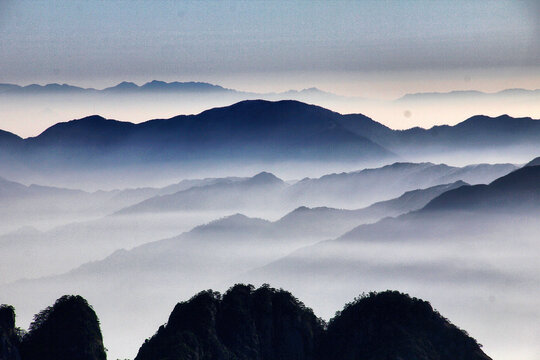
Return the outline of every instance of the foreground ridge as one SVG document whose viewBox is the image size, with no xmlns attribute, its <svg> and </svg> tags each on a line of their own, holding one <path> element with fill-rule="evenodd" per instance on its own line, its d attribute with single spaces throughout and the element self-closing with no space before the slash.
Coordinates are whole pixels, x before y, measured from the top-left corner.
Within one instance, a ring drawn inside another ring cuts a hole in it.
<svg viewBox="0 0 540 360">
<path fill-rule="evenodd" d="M 159 328 L 156 334 L 142 345 L 135 360 L 174 359 L 304 359 L 323 360 L 338 359 L 343 360 L 354 359 L 371 360 L 394 359 L 489 360 L 476 341 L 432 309 L 429 303 L 395 291 L 365 294 L 350 303 L 327 324 L 318 318 L 289 292 L 274 289 L 266 285 L 256 289 L 251 285 L 235 285 L 223 295 L 209 290 L 200 293 L 188 301 L 179 303 L 171 313 L 168 323 Z"/>
<path fill-rule="evenodd" d="M 156 333 L 141 346 L 135 360 L 155 360 L 159 359 L 182 360 L 192 359 L 205 360 L 255 360 L 283 359 L 288 360 L 384 360 L 388 359 L 421 360 L 490 360 L 475 340 L 438 313 L 427 302 L 396 291 L 364 294 L 349 303 L 327 323 L 314 315 L 313 311 L 287 291 L 273 288 L 266 284 L 256 289 L 253 285 L 237 284 L 223 294 L 210 290 L 202 291 L 189 300 L 176 305 L 166 324 L 161 326 Z M 86 300 L 80 296 L 63 296 L 52 305 L 36 315 L 28 333 L 24 334 L 15 327 L 15 315 L 13 307 L 4 305 L 0 308 L 0 360 L 68 359 L 93 360 L 106 360 L 98 318 Z"/>
</svg>

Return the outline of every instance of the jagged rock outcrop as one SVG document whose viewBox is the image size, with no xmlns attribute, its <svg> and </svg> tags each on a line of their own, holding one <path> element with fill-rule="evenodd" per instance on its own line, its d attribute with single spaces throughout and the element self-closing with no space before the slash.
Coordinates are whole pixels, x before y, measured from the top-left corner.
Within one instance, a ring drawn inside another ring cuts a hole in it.
<svg viewBox="0 0 540 360">
<path fill-rule="evenodd" d="M 47 308 L 36 315 L 28 333 L 24 336 L 20 347 L 20 351 L 22 360 L 105 360 L 106 356 L 98 319 L 94 311 L 82 296 L 63 296 L 55 302 L 53 306 Z"/>
<path fill-rule="evenodd" d="M 18 348 L 20 340 L 15 325 L 15 312 L 13 307 L 8 305 L 0 305 L 0 360 L 20 360 Z"/>
<path fill-rule="evenodd" d="M 395 291 L 388 291 L 380 293 L 373 293 L 360 298 L 349 304 L 330 321 L 323 340 L 318 352 L 320 360 L 399 360 L 489 360 L 490 358 L 482 352 L 477 342 L 466 333 L 455 326 L 433 309 L 429 303 Z"/>
<path fill-rule="evenodd" d="M 273 289 L 267 286 L 256 289 L 252 286 L 244 285 L 236 285 L 222 296 L 212 291 L 201 292 L 190 300 L 177 305 L 171 314 L 168 323 L 160 328 L 154 336 L 143 344 L 135 360 L 180 359 L 215 360 L 222 359 L 263 360 L 283 359 L 306 360 L 314 358 L 316 345 L 323 332 L 323 323 L 305 306 L 286 291 Z"/>
</svg>

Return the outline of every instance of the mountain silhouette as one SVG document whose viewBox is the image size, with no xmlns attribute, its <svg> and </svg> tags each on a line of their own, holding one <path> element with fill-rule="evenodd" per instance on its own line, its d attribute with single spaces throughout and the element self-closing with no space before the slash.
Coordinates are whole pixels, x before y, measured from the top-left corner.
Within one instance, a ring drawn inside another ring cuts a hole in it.
<svg viewBox="0 0 540 360">
<path fill-rule="evenodd" d="M 476 232 L 480 234 L 486 231 L 481 227 L 496 219 L 495 215 L 506 217 L 520 216 L 524 214 L 532 216 L 540 210 L 540 166 L 531 166 L 518 169 L 493 181 L 487 185 L 464 185 L 445 192 L 431 200 L 421 209 L 393 218 L 387 218 L 373 224 L 359 226 L 338 238 L 337 241 L 368 241 L 406 239 L 411 238 L 424 239 L 443 238 L 455 236 L 464 232 L 470 236 Z M 461 224 L 461 228 L 457 228 L 452 224 Z M 504 226 L 497 222 L 496 226 Z M 488 215 L 486 220 L 483 215 Z"/>
<path fill-rule="evenodd" d="M 77 268 L 64 276 L 75 281 L 84 277 L 86 283 L 96 282 L 101 283 L 106 279 L 113 282 L 132 272 L 139 274 L 136 286 L 146 286 L 157 282 L 145 283 L 143 279 L 150 278 L 157 270 L 163 275 L 163 279 L 181 282 L 188 278 L 205 280 L 231 277 L 255 267 L 259 267 L 280 258 L 301 247 L 341 235 L 361 224 L 372 222 L 387 216 L 396 216 L 412 210 L 416 210 L 445 190 L 461 186 L 461 182 L 406 193 L 397 199 L 379 203 L 364 209 L 352 210 L 325 208 L 298 208 L 274 222 L 238 214 L 227 216 L 193 228 L 189 231 L 177 236 L 143 244 L 127 251 L 118 251 L 102 260 L 85 263 Z M 23 240 L 32 244 L 47 243 L 51 252 L 69 249 L 66 244 L 74 243 L 73 251 L 97 244 L 104 235 L 97 235 L 94 241 L 91 237 L 81 244 L 72 240 L 73 234 L 80 225 L 76 224 L 48 233 L 27 237 L 10 235 L 14 242 Z M 16 252 L 10 251 L 22 258 L 27 252 L 24 247 Z M 7 258 L 4 263 L 6 268 L 12 263 Z"/>
<path fill-rule="evenodd" d="M 188 301 L 176 305 L 166 325 L 160 327 L 156 334 L 141 346 L 136 360 L 173 359 L 258 359 L 265 360 L 278 359 L 289 360 L 378 359 L 463 360 L 490 360 L 488 356 L 483 353 L 476 341 L 433 310 L 429 303 L 398 292 L 371 293 L 350 303 L 329 322 L 328 326 L 288 292 L 271 288 L 265 285 L 257 289 L 250 285 L 235 285 L 222 296 L 210 290 L 198 294 Z"/>
<path fill-rule="evenodd" d="M 489 149 L 514 145 L 526 145 L 533 146 L 537 144 L 540 139 L 540 121 L 534 120 L 529 117 L 525 118 L 516 118 L 506 115 L 495 117 L 479 115 L 467 119 L 453 126 L 444 125 L 440 126 L 435 126 L 429 129 L 414 128 L 394 133 L 394 138 L 389 139 L 394 143 L 381 142 L 381 146 L 386 146 L 390 149 L 402 149 L 401 151 L 420 150 L 427 146 L 433 149 L 450 149 L 454 148 L 469 149 Z"/>
<path fill-rule="evenodd" d="M 429 202 L 422 211 L 445 210 L 461 210 L 484 209 L 488 211 L 493 211 L 508 212 L 520 208 L 526 210 L 532 207 L 538 209 L 540 205 L 540 166 L 532 166 L 524 167 L 515 171 L 492 182 L 488 185 L 465 186 L 446 192 Z"/>
<path fill-rule="evenodd" d="M 129 214 L 151 212 L 167 212 L 200 209 L 233 209 L 241 207 L 252 207 L 265 204 L 269 205 L 279 201 L 279 195 L 286 186 L 285 182 L 272 174 L 266 172 L 262 172 L 252 177 L 240 180 L 236 179 L 224 179 L 221 181 L 205 185 L 192 187 L 186 190 L 179 191 L 172 194 L 156 196 L 121 210 L 117 214 Z"/>
<path fill-rule="evenodd" d="M 218 162 L 225 159 L 256 160 L 351 160 L 362 161 L 390 159 L 400 156 L 431 151 L 448 153 L 471 150 L 489 150 L 512 147 L 536 147 L 540 141 L 540 122 L 529 118 L 513 118 L 507 115 L 496 117 L 474 116 L 454 126 L 436 126 L 430 129 L 413 128 L 406 130 L 393 130 L 361 114 L 342 115 L 320 107 L 290 100 L 277 101 L 247 100 L 229 106 L 207 110 L 197 115 L 182 115 L 167 119 L 158 119 L 136 124 L 105 119 L 97 115 L 54 125 L 35 137 L 22 140 L 5 133 L 0 134 L 0 144 L 10 160 L 38 169 L 58 166 L 85 167 L 127 166 L 137 164 L 152 164 L 199 161 L 204 160 Z M 213 86 L 194 83 L 173 83 L 151 82 L 142 87 L 193 88 Z M 129 84 L 125 83 L 121 87 L 134 88 Z"/>
<path fill-rule="evenodd" d="M 342 243 L 361 241 L 390 241 L 410 239 L 419 240 L 427 240 L 451 238 L 461 235 L 473 236 L 475 234 L 486 236 L 485 227 L 498 228 L 491 223 L 495 220 L 497 226 L 504 226 L 504 222 L 513 217 L 522 215 L 533 216 L 540 210 L 540 166 L 531 166 L 518 169 L 493 181 L 488 185 L 464 185 L 445 192 L 431 200 L 421 209 L 393 218 L 386 218 L 372 224 L 361 225 L 342 235 L 335 240 Z M 496 221 L 497 215 L 504 219 Z M 316 251 L 324 251 L 322 248 Z"/>
<path fill-rule="evenodd" d="M 321 235 L 325 234 L 329 238 L 342 234 L 356 226 L 362 223 L 367 223 L 379 220 L 385 217 L 390 217 L 397 216 L 412 211 L 417 210 L 423 207 L 434 198 L 447 191 L 468 184 L 460 180 L 453 183 L 433 186 L 428 188 L 409 191 L 394 199 L 378 202 L 364 208 L 354 210 L 340 209 L 325 207 L 320 207 L 310 208 L 303 206 L 296 209 L 275 222 L 274 226 L 277 233 L 281 232 L 290 236 L 294 235 L 301 236 L 309 236 L 316 233 Z"/>
<path fill-rule="evenodd" d="M 79 94 L 114 93 L 125 93 L 129 94 L 135 92 L 174 92 L 237 92 L 234 90 L 226 89 L 218 85 L 201 82 L 167 82 L 154 80 L 139 86 L 132 82 L 124 81 L 112 87 L 106 88 L 102 90 L 98 90 L 93 88 L 84 88 L 67 84 L 62 84 L 52 83 L 44 85 L 33 84 L 25 86 L 21 86 L 13 84 L 0 84 L 0 93 L 7 94 L 56 94 L 61 93 L 74 94 Z"/>
<path fill-rule="evenodd" d="M 6 131 L 0 130 L 0 145 L 7 146 L 11 145 L 15 145 L 21 143 L 22 139 L 18 136 L 12 133 Z"/>
<path fill-rule="evenodd" d="M 330 321 L 321 345 L 318 358 L 326 360 L 334 359 L 349 360 L 411 359 L 424 360 L 438 359 L 443 360 L 486 360 L 490 359 L 480 348 L 477 342 L 434 310 L 428 302 L 394 291 L 387 291 L 380 293 L 372 293 L 350 303 Z"/>
<path fill-rule="evenodd" d="M 344 159 L 357 158 L 361 159 L 390 158 L 393 154 L 364 137 L 348 130 L 338 122 L 340 115 L 322 108 L 294 101 L 271 102 L 259 100 L 241 102 L 227 107 L 211 109 L 196 115 L 183 115 L 168 119 L 153 120 L 137 124 L 104 119 L 98 115 L 56 124 L 37 136 L 23 140 L 25 150 L 18 152 L 20 161 L 33 160 L 33 164 L 39 167 L 44 162 L 49 166 L 68 164 L 80 167 L 85 160 L 85 166 L 104 166 L 108 164 L 157 163 L 172 161 L 218 160 L 226 158 L 259 159 Z M 0 140 L 1 146 L 8 146 L 8 142 Z"/>
<path fill-rule="evenodd" d="M 13 307 L 8 305 L 0 305 L 0 360 L 21 360 L 18 348 L 20 344 L 20 337 L 18 331 L 15 327 L 15 312 Z"/>
<path fill-rule="evenodd" d="M 105 360 L 106 356 L 98 319 L 95 313 L 85 299 L 80 296 L 66 296 L 58 299 L 54 305 L 45 309 L 35 316 L 28 333 L 24 336 L 20 346 L 21 360 L 27 360 Z"/>
<path fill-rule="evenodd" d="M 538 157 L 534 159 L 525 165 L 526 166 L 540 166 L 540 157 Z"/>
<path fill-rule="evenodd" d="M 187 359 L 194 358 L 203 360 L 226 359 L 314 359 L 316 342 L 322 331 L 322 324 L 313 313 L 289 293 L 265 287 L 255 289 L 251 286 L 236 285 L 222 296 L 210 290 L 200 293 L 187 302 L 179 303 L 172 312 L 166 325 L 161 327 L 155 335 L 142 345 L 135 359 L 139 360 L 162 359 Z"/>
<path fill-rule="evenodd" d="M 511 164 L 501 164 L 491 165 L 485 164 L 462 167 L 454 167 L 444 164 L 399 162 L 377 168 L 370 168 L 359 171 L 325 175 L 319 178 L 305 178 L 286 189 L 286 197 L 290 202 L 294 201 L 302 205 L 313 207 L 328 206 L 348 208 L 357 208 L 364 207 L 379 201 L 398 197 L 408 191 L 461 181 L 473 184 L 489 182 L 518 168 Z"/>
</svg>

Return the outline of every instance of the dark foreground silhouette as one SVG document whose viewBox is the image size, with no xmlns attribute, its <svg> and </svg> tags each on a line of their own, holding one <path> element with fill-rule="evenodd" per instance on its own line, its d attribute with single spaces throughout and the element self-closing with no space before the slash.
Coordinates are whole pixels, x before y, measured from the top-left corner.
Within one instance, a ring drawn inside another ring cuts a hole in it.
<svg viewBox="0 0 540 360">
<path fill-rule="evenodd" d="M 273 359 L 294 360 L 398 360 L 490 360 L 476 341 L 436 312 L 428 302 L 394 291 L 363 295 L 350 303 L 327 324 L 291 294 L 283 290 L 277 290 L 265 285 L 257 289 L 250 285 L 236 285 L 222 295 L 210 290 L 199 293 L 188 301 L 177 304 L 165 325 L 161 326 L 155 335 L 146 341 L 139 350 L 136 360 L 185 360 L 269 360 Z M 0 307 L 0 360 L 39 360 L 57 359 L 102 360 L 106 358 L 97 316 L 85 300 L 79 296 L 63 296 L 54 305 L 37 314 L 27 334 L 21 335 L 15 327 L 15 315 L 12 306 Z"/>
<path fill-rule="evenodd" d="M 80 296 L 70 296 L 66 295 L 57 300 L 54 305 L 43 310 L 35 316 L 28 333 L 23 334 L 15 328 L 15 315 L 11 307 L 13 321 L 5 322 L 0 320 L 0 350 L 6 341 L 4 334 L 16 334 L 15 338 L 7 339 L 7 343 L 12 346 L 5 351 L 0 351 L 0 360 L 32 359 L 49 360 L 106 360 L 106 355 L 98 319 L 94 311 L 84 298 Z"/>
</svg>

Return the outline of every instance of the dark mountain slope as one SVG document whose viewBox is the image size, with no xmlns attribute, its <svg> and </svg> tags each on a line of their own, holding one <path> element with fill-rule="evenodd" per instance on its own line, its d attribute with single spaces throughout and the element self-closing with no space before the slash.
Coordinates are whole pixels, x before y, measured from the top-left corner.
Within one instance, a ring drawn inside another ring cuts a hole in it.
<svg viewBox="0 0 540 360">
<path fill-rule="evenodd" d="M 507 115 L 503 115 L 496 117 L 492 117 L 481 115 L 477 115 L 453 126 L 446 125 L 433 127 L 429 129 L 415 128 L 396 132 L 399 146 L 404 146 L 410 148 L 428 146 L 439 148 L 459 147 L 463 149 L 470 148 L 494 148 L 503 146 L 520 145 L 536 145 L 540 139 L 540 121 L 529 118 L 514 118 Z M 381 142 L 381 145 L 385 146 L 385 142 Z"/>
<path fill-rule="evenodd" d="M 1 130 L 0 131 L 0 146 L 13 145 L 14 145 L 18 144 L 22 142 L 22 138 L 14 134 L 7 131 Z"/>
<path fill-rule="evenodd" d="M 106 356 L 98 319 L 95 313 L 85 299 L 79 296 L 70 296 L 66 295 L 57 300 L 53 306 L 47 308 L 35 316 L 35 320 L 30 327 L 29 333 L 25 335 L 20 347 L 21 356 L 22 360 L 105 360 Z"/>
<path fill-rule="evenodd" d="M 222 296 L 212 291 L 201 292 L 190 300 L 176 305 L 166 325 L 162 326 L 154 336 L 142 345 L 136 358 L 138 360 L 168 359 L 172 360 L 191 359 L 210 360 L 221 359 L 270 360 L 277 359 L 306 360 L 315 358 L 315 347 L 323 331 L 322 324 L 311 311 L 286 291 L 263 287 L 255 290 L 252 286 L 236 285 Z"/>
<path fill-rule="evenodd" d="M 231 143 L 240 148 L 248 144 L 257 144 L 269 146 L 275 150 L 300 150 L 300 145 L 311 147 L 316 146 L 315 141 L 320 141 L 321 153 L 331 150 L 326 147 L 331 144 L 335 147 L 331 152 L 335 154 L 341 153 L 351 147 L 368 155 L 390 155 L 385 150 L 363 137 L 348 131 L 340 125 L 337 120 L 340 115 L 323 108 L 294 101 L 284 101 L 272 102 L 260 100 L 252 100 L 237 103 L 227 107 L 211 109 L 194 116 L 180 116 L 167 120 L 154 120 L 139 125 L 147 132 L 151 133 L 163 128 L 172 126 L 177 130 L 181 129 L 187 141 L 195 142 L 202 141 L 206 145 L 221 145 Z M 288 156 L 296 156 L 291 152 Z"/>
<path fill-rule="evenodd" d="M 298 159 L 327 158 L 331 159 L 366 158 L 381 158 L 393 156 L 390 152 L 362 136 L 345 129 L 337 120 L 341 115 L 322 108 L 294 101 L 271 102 L 259 100 L 239 102 L 227 107 L 210 109 L 197 115 L 183 115 L 168 119 L 153 120 L 137 124 L 104 119 L 98 115 L 54 125 L 38 136 L 24 140 L 25 152 L 19 155 L 24 159 L 34 159 L 37 166 L 45 159 L 49 164 L 69 162 L 72 166 L 84 160 L 96 165 L 138 163 L 149 161 L 160 163 L 170 161 L 193 161 L 197 159 L 218 160 L 229 156 L 254 159 L 275 158 Z"/>
<path fill-rule="evenodd" d="M 196 359 L 205 360 L 223 359 L 268 360 L 272 359 L 293 360 L 353 360 L 408 359 L 431 360 L 490 360 L 488 356 L 483 353 L 476 341 L 433 310 L 429 303 L 397 292 L 372 293 L 349 304 L 331 320 L 326 331 L 323 322 L 315 317 L 312 312 L 289 293 L 264 286 L 258 289 L 248 285 L 236 285 L 222 296 L 210 290 L 200 293 L 188 301 L 178 304 L 172 312 L 166 325 L 159 328 L 158 332 L 141 346 L 136 360 L 168 359 L 173 360 Z"/>
<path fill-rule="evenodd" d="M 443 193 L 432 200 L 422 209 L 394 218 L 384 219 L 374 224 L 359 226 L 338 239 L 347 241 L 362 240 L 401 240 L 410 238 L 425 239 L 430 239 L 451 237 L 465 231 L 469 236 L 477 233 L 479 237 L 486 230 L 482 227 L 489 226 L 495 228 L 495 223 L 490 226 L 490 216 L 486 219 L 484 215 L 516 216 L 522 213 L 532 216 L 540 210 L 540 166 L 532 166 L 519 169 L 492 182 L 488 185 L 465 185 Z M 451 218 L 446 216 L 446 212 L 451 212 Z"/>
<path fill-rule="evenodd" d="M 59 123 L 47 129 L 38 136 L 33 138 L 26 139 L 27 146 L 31 149 L 35 147 L 42 148 L 46 147 L 59 148 L 83 148 L 87 147 L 95 151 L 100 150 L 106 150 L 107 147 L 117 146 L 123 142 L 132 135 L 136 127 L 133 123 L 109 120 L 97 115 L 93 115 L 85 118 Z"/>
<path fill-rule="evenodd" d="M 20 356 L 18 348 L 20 344 L 20 338 L 15 327 L 15 314 L 13 306 L 4 305 L 0 305 L 0 360 L 20 360 Z"/>
<path fill-rule="evenodd" d="M 322 360 L 338 359 L 343 360 L 379 360 L 383 359 L 448 360 L 486 360 L 491 359 L 483 353 L 476 341 L 432 309 L 430 303 L 393 291 L 387 291 L 380 293 L 372 293 L 368 296 L 362 297 L 349 304 L 330 321 L 321 345 L 318 358 Z"/>
<path fill-rule="evenodd" d="M 451 184 L 436 185 L 428 188 L 409 191 L 397 198 L 385 201 L 378 202 L 365 208 L 353 210 L 339 209 L 324 207 L 309 208 L 304 206 L 298 208 L 281 218 L 273 224 L 273 230 L 277 233 L 288 234 L 284 236 L 307 236 L 310 234 L 318 234 L 329 238 L 334 237 L 347 231 L 360 224 L 380 220 L 381 218 L 397 216 L 412 211 L 417 210 L 423 207 L 434 198 L 447 191 L 468 184 L 462 181 L 458 181 Z"/>
<path fill-rule="evenodd" d="M 422 211 L 428 212 L 435 210 L 462 210 L 483 209 L 491 211 L 501 211 L 503 212 L 518 208 L 526 210 L 530 207 L 538 209 L 540 206 L 540 166 L 526 166 L 496 180 L 487 185 L 465 186 L 447 192 L 432 200 Z"/>
<path fill-rule="evenodd" d="M 72 167 L 89 166 L 95 167 L 126 166 L 136 164 L 154 165 L 205 160 L 218 162 L 224 159 L 251 160 L 308 160 L 355 161 L 362 162 L 386 160 L 414 154 L 419 151 L 426 156 L 426 151 L 443 151 L 446 155 L 470 150 L 487 151 L 510 147 L 533 150 L 540 144 L 540 122 L 529 118 L 513 118 L 505 115 L 494 118 L 483 116 L 472 117 L 454 126 L 437 126 L 430 129 L 415 128 L 399 131 L 390 129 L 361 114 L 342 115 L 320 107 L 291 100 L 273 102 L 261 100 L 247 100 L 229 106 L 207 110 L 197 115 L 182 115 L 167 119 L 156 119 L 137 124 L 115 121 L 93 116 L 54 125 L 36 137 L 23 140 L 0 133 L 0 147 L 4 147 L 9 160 L 30 166 L 36 171 L 43 167 L 66 166 Z M 214 91 L 211 85 L 178 83 L 178 87 L 210 88 L 203 91 Z M 157 82 L 142 86 L 161 88 L 164 84 Z M 175 87 L 175 83 L 167 84 L 166 88 Z M 125 83 L 122 87 L 134 87 Z"/>
<path fill-rule="evenodd" d="M 378 168 L 372 168 L 354 172 L 325 175 L 319 178 L 312 179 L 308 178 L 302 180 L 286 189 L 286 197 L 291 201 L 308 206 L 328 206 L 349 208 L 353 207 L 357 208 L 367 206 L 378 201 L 395 198 L 407 191 L 455 182 L 461 180 L 470 184 L 487 183 L 516 169 L 513 164 L 479 165 L 468 166 L 462 168 L 449 166 L 444 164 L 422 163 L 408 163 L 400 162 Z"/>
<path fill-rule="evenodd" d="M 526 166 L 540 166 L 540 157 L 538 157 L 534 159 L 525 165 Z"/>
</svg>

